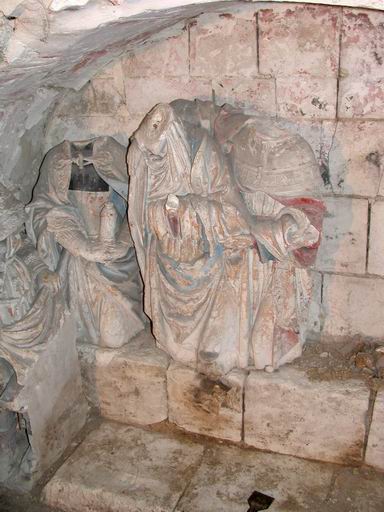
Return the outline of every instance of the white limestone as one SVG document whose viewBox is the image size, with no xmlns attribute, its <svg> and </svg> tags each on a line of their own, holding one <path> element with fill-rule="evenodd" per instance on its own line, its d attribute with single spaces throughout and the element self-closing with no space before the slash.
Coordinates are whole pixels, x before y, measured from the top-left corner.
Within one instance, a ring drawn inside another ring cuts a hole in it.
<svg viewBox="0 0 384 512">
<path fill-rule="evenodd" d="M 381 339 L 384 335 L 383 311 L 384 303 L 384 280 L 380 278 L 358 277 L 334 275 L 333 274 L 324 275 L 323 298 L 324 327 L 323 334 L 326 336 L 348 336 L 361 335 Z"/>
<path fill-rule="evenodd" d="M 243 391 L 245 373 L 238 370 L 232 371 L 226 378 L 225 383 L 215 382 L 187 367 L 172 362 L 167 373 L 168 398 L 169 402 L 169 421 L 188 431 L 234 441 L 241 441 L 242 423 Z"/>
<path fill-rule="evenodd" d="M 365 462 L 370 465 L 380 470 L 384 470 L 384 433 L 383 429 L 384 421 L 384 389 L 379 390 L 375 401 L 372 420 L 369 433 Z"/>
<path fill-rule="evenodd" d="M 52 507 L 57 507 L 66 512 L 122 512 L 169 512 L 173 510 L 185 488 L 188 475 L 199 462 L 204 450 L 203 446 L 184 439 L 180 440 L 160 433 L 149 432 L 111 423 L 103 423 L 97 430 L 93 431 L 61 468 L 47 485 L 44 492 L 45 502 Z"/>
<path fill-rule="evenodd" d="M 312 459 L 342 463 L 362 461 L 366 416 L 368 410 L 369 390 L 363 382 L 353 381 L 334 381 L 326 382 L 312 381 L 301 371 L 287 367 L 271 375 L 253 371 L 247 378 L 245 389 L 245 442 L 260 449 Z"/>
<path fill-rule="evenodd" d="M 316 262 L 316 266 L 317 270 L 356 273 L 365 273 L 365 268 L 367 237 L 368 209 L 368 201 L 363 199 L 335 198 L 327 198 L 325 201 L 327 210 L 324 220 L 323 226 L 322 241 L 319 250 Z"/>
<path fill-rule="evenodd" d="M 118 350 L 101 349 L 88 344 L 80 344 L 78 348 L 85 391 L 88 399 L 93 406 L 99 409 L 101 416 L 124 423 L 132 423 L 146 425 L 160 422 L 167 419 L 168 413 L 166 375 L 168 364 L 168 356 L 159 349 L 155 347 L 155 343 L 149 332 L 143 330 L 141 334 L 124 347 Z"/>
<path fill-rule="evenodd" d="M 370 237 L 368 260 L 368 273 L 384 276 L 384 234 L 383 230 L 384 214 L 384 201 L 372 203 L 371 212 Z"/>
<path fill-rule="evenodd" d="M 175 512 L 247 512 L 246 502 L 254 489 L 276 499 L 268 510 L 275 512 L 283 512 L 313 509 L 313 503 L 324 503 L 327 496 L 327 490 L 330 486 L 333 472 L 330 465 L 301 460 L 292 457 L 241 449 L 237 447 L 216 446 L 208 449 L 201 465 L 196 472 L 185 494 L 178 505 Z"/>
<path fill-rule="evenodd" d="M 29 438 L 34 462 L 32 469 L 32 482 L 36 482 L 42 475 L 63 453 L 70 444 L 73 438 L 84 425 L 87 417 L 88 407 L 82 391 L 80 371 L 75 343 L 75 328 L 73 320 L 68 316 L 59 331 L 48 344 L 28 375 L 22 390 L 13 402 L 7 406 L 12 410 L 21 411 L 28 421 L 30 426 L 30 434 Z"/>
<path fill-rule="evenodd" d="M 371 470 L 344 467 L 304 460 L 294 457 L 268 453 L 205 441 L 196 442 L 185 436 L 144 431 L 110 423 L 104 423 L 91 433 L 59 470 L 45 488 L 44 495 L 45 502 L 66 512 L 203 512 L 246 512 L 248 508 L 247 500 L 255 490 L 275 498 L 268 511 L 275 512 L 297 512 L 301 511 L 324 512 L 381 512 L 384 496 L 384 476 Z"/>
</svg>

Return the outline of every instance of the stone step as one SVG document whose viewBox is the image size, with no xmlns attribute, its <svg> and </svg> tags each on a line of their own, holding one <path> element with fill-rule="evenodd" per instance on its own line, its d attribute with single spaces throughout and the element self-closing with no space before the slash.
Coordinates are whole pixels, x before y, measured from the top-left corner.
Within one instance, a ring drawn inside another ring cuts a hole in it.
<svg viewBox="0 0 384 512">
<path fill-rule="evenodd" d="M 253 370 L 249 371 L 233 370 L 220 382 L 210 380 L 192 369 L 170 361 L 167 355 L 156 347 L 150 331 L 143 331 L 135 340 L 118 350 L 103 349 L 83 344 L 78 347 L 85 390 L 89 400 L 99 411 L 102 418 L 132 425 L 146 426 L 167 420 L 188 432 L 214 437 L 222 440 L 245 443 L 259 449 L 316 460 L 346 464 L 363 462 L 367 426 L 369 422 L 370 390 L 363 380 L 354 379 L 325 381 L 310 378 L 304 370 L 287 366 L 272 374 Z M 380 462 L 384 448 L 384 437 L 372 430 L 372 439 L 369 443 L 369 463 L 382 470 L 384 464 Z M 379 426 L 382 415 L 379 405 L 375 409 L 374 422 Z"/>
<path fill-rule="evenodd" d="M 268 509 L 272 512 L 299 512 L 309 510 L 313 512 L 371 512 L 384 510 L 384 476 L 367 469 L 352 469 L 326 463 L 312 462 L 289 456 L 273 454 L 185 435 L 175 432 L 163 432 L 141 429 L 111 422 L 104 421 L 91 432 L 45 487 L 43 497 L 45 504 L 65 512 L 245 512 L 249 509 L 247 499 L 256 491 L 275 499 Z"/>
</svg>

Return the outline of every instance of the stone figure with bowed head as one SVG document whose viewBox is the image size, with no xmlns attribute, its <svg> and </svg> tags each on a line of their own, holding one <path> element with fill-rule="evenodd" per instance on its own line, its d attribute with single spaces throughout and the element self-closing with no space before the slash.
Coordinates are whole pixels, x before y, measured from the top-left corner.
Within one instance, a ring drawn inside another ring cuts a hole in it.
<svg viewBox="0 0 384 512">
<path fill-rule="evenodd" d="M 27 209 L 29 216 L 27 228 L 41 256 L 51 270 L 55 270 L 59 273 L 71 310 L 77 319 L 80 339 L 105 347 L 114 348 L 122 346 L 144 328 L 144 315 L 142 311 L 142 294 L 140 277 L 126 215 L 127 206 L 128 180 L 125 158 L 125 149 L 111 137 L 100 137 L 91 140 L 76 142 L 65 141 L 50 150 L 43 161 L 38 181 L 34 190 L 33 199 Z"/>
<path fill-rule="evenodd" d="M 15 461 L 24 454 L 18 452 L 22 444 L 16 445 L 16 414 L 1 406 L 6 397 L 11 400 L 10 389 L 15 393 L 17 386 L 22 385 L 29 369 L 37 359 L 49 340 L 59 328 L 64 310 L 64 305 L 59 293 L 59 276 L 49 270 L 26 235 L 24 225 L 25 216 L 24 207 L 7 188 L 0 184 L 0 481 L 4 481 Z"/>
<path fill-rule="evenodd" d="M 314 197 L 318 172 L 312 151 L 303 139 L 279 130 L 266 120 L 253 118 L 228 107 L 221 109 L 211 103 L 191 102 L 179 100 L 169 105 L 157 105 L 146 117 L 135 134 L 128 153 L 128 165 L 131 178 L 129 208 L 129 218 L 145 288 L 145 311 L 152 320 L 154 334 L 159 345 L 175 359 L 215 378 L 225 374 L 234 368 L 245 368 L 251 365 L 257 368 L 272 370 L 300 355 L 304 338 L 311 284 L 307 268 L 311 263 L 319 243 L 323 210 L 322 202 Z"/>
</svg>

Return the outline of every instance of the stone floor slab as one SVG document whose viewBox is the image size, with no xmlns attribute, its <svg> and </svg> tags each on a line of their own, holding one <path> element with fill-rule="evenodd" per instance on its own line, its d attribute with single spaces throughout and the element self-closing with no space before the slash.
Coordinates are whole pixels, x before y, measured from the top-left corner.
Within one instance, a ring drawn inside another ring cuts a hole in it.
<svg viewBox="0 0 384 512">
<path fill-rule="evenodd" d="M 274 502 L 268 510 L 272 512 L 298 512 L 304 510 L 326 510 L 318 507 L 324 506 L 328 491 L 331 484 L 333 471 L 332 465 L 300 460 L 293 457 L 265 453 L 253 450 L 240 449 L 236 447 L 217 446 L 208 450 L 200 467 L 197 471 L 175 512 L 224 512 L 247 512 L 247 498 L 256 490 L 274 498 Z"/>
<path fill-rule="evenodd" d="M 234 441 L 240 441 L 242 436 L 242 424 L 243 392 L 245 373 L 239 370 L 232 371 L 226 377 L 225 382 L 213 381 L 190 368 L 173 362 L 167 372 L 169 421 L 190 432 L 216 437 L 222 439 Z"/>
<path fill-rule="evenodd" d="M 318 381 L 310 380 L 303 371 L 287 367 L 272 374 L 252 371 L 247 379 L 245 393 L 245 442 L 257 448 L 311 459 L 342 463 L 362 462 L 365 431 L 365 424 L 367 417 L 370 391 L 363 381 Z"/>
<path fill-rule="evenodd" d="M 120 349 L 102 349 L 89 344 L 79 344 L 78 348 L 83 381 L 87 397 L 93 406 L 99 409 L 102 416 L 106 418 L 124 423 L 146 425 L 160 422 L 166 419 L 168 415 L 166 376 L 169 360 L 167 355 L 155 346 L 155 342 L 149 331 L 143 331 L 132 341 Z"/>
<path fill-rule="evenodd" d="M 328 506 L 325 510 L 328 512 L 342 512 L 345 510 L 348 512 L 379 512 L 384 511 L 384 475 L 377 473 L 369 468 L 364 467 L 362 468 L 338 468 L 335 472 L 334 483 L 328 497 L 327 502 Z"/>
<path fill-rule="evenodd" d="M 92 432 L 60 469 L 44 489 L 43 499 L 49 506 L 58 508 L 66 512 L 168 512 L 173 511 L 196 467 L 200 463 L 205 447 L 187 439 L 180 440 L 175 437 L 156 432 L 151 432 L 113 423 L 105 422 Z"/>
<path fill-rule="evenodd" d="M 371 468 L 350 468 L 328 463 L 309 461 L 290 456 L 261 452 L 255 449 L 226 444 L 207 438 L 196 438 L 176 432 L 149 431 L 105 421 L 92 431 L 46 486 L 43 492 L 43 498 L 46 504 L 56 511 L 73 512 L 246 512 L 248 508 L 247 500 L 255 490 L 274 498 L 269 512 L 381 512 L 384 508 L 384 474 L 375 471 Z M 22 507 L 4 508 L 13 512 L 25 512 Z M 17 504 L 19 500 L 6 499 L 5 504 Z M 0 497 L 0 508 L 3 503 Z"/>
</svg>

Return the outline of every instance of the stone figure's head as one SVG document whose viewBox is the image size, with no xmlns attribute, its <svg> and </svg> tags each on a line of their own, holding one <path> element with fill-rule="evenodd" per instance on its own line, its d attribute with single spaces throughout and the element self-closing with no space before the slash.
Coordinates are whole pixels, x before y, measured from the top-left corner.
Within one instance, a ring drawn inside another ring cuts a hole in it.
<svg viewBox="0 0 384 512">
<path fill-rule="evenodd" d="M 155 155 L 160 155 L 163 153 L 167 131 L 169 126 L 174 120 L 174 114 L 171 106 L 167 104 L 158 104 L 147 114 L 136 132 L 134 136 L 140 148 L 149 152 Z"/>
<path fill-rule="evenodd" d="M 25 220 L 24 205 L 18 200 L 15 197 L 4 185 L 0 183 L 0 241 L 4 240 L 9 236 L 19 231 Z"/>
</svg>

